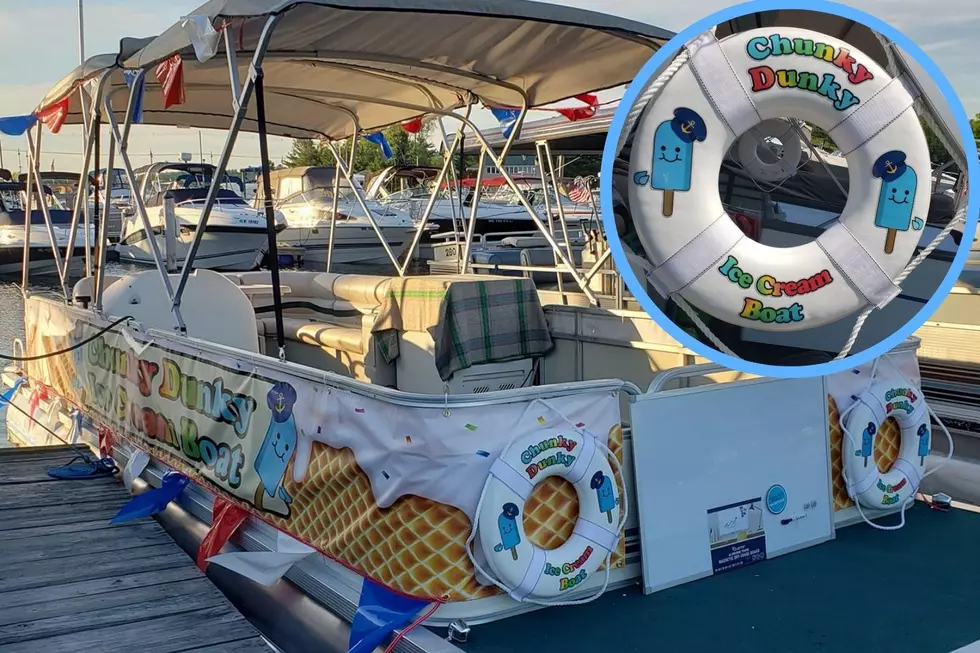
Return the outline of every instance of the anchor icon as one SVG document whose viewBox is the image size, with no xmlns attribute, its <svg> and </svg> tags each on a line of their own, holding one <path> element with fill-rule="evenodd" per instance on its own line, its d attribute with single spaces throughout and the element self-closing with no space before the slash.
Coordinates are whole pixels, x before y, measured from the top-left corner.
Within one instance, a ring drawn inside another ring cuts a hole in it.
<svg viewBox="0 0 980 653">
<path fill-rule="evenodd" d="M 889 160 L 885 160 L 885 171 L 889 174 L 894 174 L 898 168 Z"/>
<path fill-rule="evenodd" d="M 681 125 L 681 131 L 686 134 L 689 134 L 693 132 L 695 125 L 695 120 L 689 120 L 689 121 Z"/>
</svg>

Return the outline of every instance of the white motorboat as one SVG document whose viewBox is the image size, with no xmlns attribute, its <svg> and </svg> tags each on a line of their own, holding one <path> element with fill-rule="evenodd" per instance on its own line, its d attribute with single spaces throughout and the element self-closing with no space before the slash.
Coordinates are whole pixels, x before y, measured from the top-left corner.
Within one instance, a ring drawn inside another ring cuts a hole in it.
<svg viewBox="0 0 980 653">
<path fill-rule="evenodd" d="M 22 182 L 0 182 L 0 275 L 20 274 L 23 268 L 25 228 L 26 184 Z M 46 274 L 57 274 L 57 266 L 51 239 L 44 217 L 44 210 L 36 205 L 36 199 L 30 215 L 30 270 L 35 273 Z M 46 184 L 43 189 L 47 212 L 50 217 L 56 245 L 62 254 L 68 246 L 71 231 L 72 215 L 71 209 L 64 204 Z M 75 235 L 73 258 L 76 262 L 83 261 L 86 241 L 84 224 L 80 220 Z M 94 227 L 89 229 L 89 245 L 94 248 L 95 240 Z"/>
<path fill-rule="evenodd" d="M 278 242 L 283 245 L 303 248 L 305 261 L 316 264 L 326 262 L 330 236 L 335 168 L 318 166 L 272 170 L 269 176 L 277 210 L 284 216 L 286 227 L 278 234 Z M 377 233 L 357 200 L 351 183 L 341 176 L 337 201 L 337 219 L 334 226 L 332 263 L 382 264 L 390 261 Z M 365 204 L 394 256 L 399 257 L 412 240 L 416 224 L 408 213 L 372 200 L 366 200 Z M 260 182 L 254 205 L 260 208 L 262 200 L 262 187 Z M 358 185 L 363 197 L 363 189 Z"/>
<path fill-rule="evenodd" d="M 152 238 L 156 239 L 160 253 L 166 250 L 164 202 L 167 198 L 173 200 L 177 229 L 174 245 L 176 264 L 182 265 L 191 246 L 205 203 L 215 166 L 198 163 L 165 163 L 146 165 L 135 173 L 152 231 Z M 265 216 L 248 205 L 242 197 L 233 191 L 221 187 L 194 261 L 195 267 L 225 271 L 247 271 L 258 267 L 267 249 L 268 240 Z M 125 210 L 120 241 L 117 246 L 120 261 L 148 265 L 154 265 L 154 256 L 145 227 L 137 212 L 131 208 Z"/>
</svg>

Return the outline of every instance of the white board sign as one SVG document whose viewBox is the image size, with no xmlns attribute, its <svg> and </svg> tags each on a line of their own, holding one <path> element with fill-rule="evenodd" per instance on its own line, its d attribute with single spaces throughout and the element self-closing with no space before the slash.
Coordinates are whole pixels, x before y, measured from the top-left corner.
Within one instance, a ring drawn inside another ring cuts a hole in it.
<svg viewBox="0 0 980 653">
<path fill-rule="evenodd" d="M 633 448 L 645 594 L 831 540 L 834 532 L 829 460 L 826 391 L 823 377 L 804 379 L 755 379 L 641 395 L 632 406 Z"/>
</svg>

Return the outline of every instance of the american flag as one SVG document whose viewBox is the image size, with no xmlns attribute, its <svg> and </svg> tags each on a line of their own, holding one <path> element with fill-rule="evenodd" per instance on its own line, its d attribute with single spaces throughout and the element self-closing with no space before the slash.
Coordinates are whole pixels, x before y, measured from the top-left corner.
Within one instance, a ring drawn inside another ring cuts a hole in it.
<svg viewBox="0 0 980 653">
<path fill-rule="evenodd" d="M 576 203 L 585 203 L 591 200 L 591 191 L 586 180 L 580 176 L 575 178 L 571 187 L 568 192 L 569 199 Z"/>
</svg>

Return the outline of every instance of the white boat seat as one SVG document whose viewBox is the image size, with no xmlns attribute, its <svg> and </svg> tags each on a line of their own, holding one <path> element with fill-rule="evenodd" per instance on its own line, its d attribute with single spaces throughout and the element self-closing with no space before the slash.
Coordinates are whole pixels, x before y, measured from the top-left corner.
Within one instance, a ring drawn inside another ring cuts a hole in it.
<svg viewBox="0 0 980 653">
<path fill-rule="evenodd" d="M 285 339 L 355 354 L 364 354 L 367 349 L 365 341 L 365 334 L 370 337 L 370 331 L 366 331 L 360 326 L 356 327 L 313 321 L 307 319 L 284 317 L 283 322 Z M 262 325 L 264 334 L 272 340 L 276 331 L 275 317 L 265 317 L 258 320 Z"/>
</svg>

